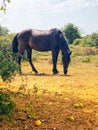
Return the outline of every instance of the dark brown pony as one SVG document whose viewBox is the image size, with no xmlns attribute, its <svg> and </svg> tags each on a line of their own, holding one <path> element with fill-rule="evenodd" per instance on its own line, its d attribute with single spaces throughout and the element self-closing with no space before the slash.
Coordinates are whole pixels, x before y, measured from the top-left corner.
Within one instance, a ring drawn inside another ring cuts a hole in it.
<svg viewBox="0 0 98 130">
<path fill-rule="evenodd" d="M 21 64 L 21 59 L 23 54 L 26 49 L 27 53 L 28 60 L 31 66 L 33 71 L 36 73 L 38 73 L 38 72 L 34 66 L 32 62 L 32 49 L 43 52 L 48 51 L 52 51 L 53 71 L 52 69 L 53 73 L 53 74 L 57 74 L 58 72 L 56 64 L 57 66 L 57 60 L 60 49 L 62 53 L 62 59 L 64 71 L 64 74 L 67 74 L 68 67 L 70 60 L 70 55 L 71 53 L 69 49 L 67 41 L 64 35 L 59 29 L 43 30 L 34 30 L 30 29 L 17 33 L 17 34 L 14 38 L 12 42 L 12 48 L 14 53 L 17 53 L 17 51 L 19 55 L 18 56 L 18 61 L 19 67 Z M 20 66 L 20 70 L 21 72 L 21 68 Z"/>
</svg>

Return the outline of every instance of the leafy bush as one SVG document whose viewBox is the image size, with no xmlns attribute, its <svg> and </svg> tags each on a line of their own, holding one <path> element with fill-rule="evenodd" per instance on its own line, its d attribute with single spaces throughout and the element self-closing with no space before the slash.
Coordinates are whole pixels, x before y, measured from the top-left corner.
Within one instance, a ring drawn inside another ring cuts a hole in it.
<svg viewBox="0 0 98 130">
<path fill-rule="evenodd" d="M 12 40 L 15 34 L 8 34 L 6 35 L 0 36 L 0 44 L 11 44 L 12 42 Z"/>
<path fill-rule="evenodd" d="M 0 35 L 4 35 L 8 34 L 9 30 L 5 27 L 0 26 Z"/>
<path fill-rule="evenodd" d="M 18 67 L 15 60 L 12 59 L 14 59 L 13 56 L 11 49 L 11 44 L 5 42 L 5 43 L 0 44 L 0 75 L 4 82 L 5 81 L 11 81 L 11 79 L 14 75 L 17 70 L 18 72 Z"/>
<path fill-rule="evenodd" d="M 62 29 L 66 36 L 68 40 L 69 44 L 72 44 L 75 39 L 80 38 L 81 38 L 81 36 L 79 28 L 71 23 L 67 24 L 67 25 L 62 28 L 64 29 Z"/>
<path fill-rule="evenodd" d="M 93 33 L 91 37 L 93 42 L 95 43 L 92 45 L 97 46 L 98 46 L 98 33 Z"/>
<path fill-rule="evenodd" d="M 3 59 L 0 64 L 0 73 L 1 77 L 3 80 L 4 81 L 11 81 L 11 79 L 14 75 L 16 73 L 14 73 L 17 69 L 18 71 L 18 67 L 15 62 L 11 61 L 8 59 Z M 1 61 L 1 57 L 0 59 Z"/>
<path fill-rule="evenodd" d="M 8 119 L 10 116 L 15 106 L 15 103 L 13 101 L 12 102 L 10 97 L 9 94 L 3 93 L 1 90 L 0 92 L 0 120 L 4 119 Z"/>
<path fill-rule="evenodd" d="M 98 34 L 96 33 L 91 34 L 93 35 L 88 35 L 80 39 L 75 39 L 73 43 L 75 45 L 79 45 L 91 47 L 96 46 L 98 46 Z"/>
<path fill-rule="evenodd" d="M 73 43 L 75 45 L 79 45 L 81 43 L 82 39 L 75 39 Z"/>
<path fill-rule="evenodd" d="M 90 56 L 82 56 L 81 59 L 82 62 L 86 62 L 87 63 L 91 62 Z"/>
</svg>

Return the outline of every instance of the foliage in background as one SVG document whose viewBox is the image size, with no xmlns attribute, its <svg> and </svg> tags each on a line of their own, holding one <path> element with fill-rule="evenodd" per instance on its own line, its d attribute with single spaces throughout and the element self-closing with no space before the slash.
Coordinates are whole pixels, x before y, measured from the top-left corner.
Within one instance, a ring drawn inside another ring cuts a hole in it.
<svg viewBox="0 0 98 130">
<path fill-rule="evenodd" d="M 0 36 L 4 36 L 4 35 L 8 34 L 9 30 L 5 27 L 0 26 Z"/>
<path fill-rule="evenodd" d="M 62 30 L 65 34 L 68 40 L 69 44 L 72 44 L 75 39 L 80 38 L 81 38 L 81 36 L 79 28 L 71 23 L 70 23 L 66 25 L 65 25 Z"/>
<path fill-rule="evenodd" d="M 11 47 L 12 49 L 10 42 L 11 44 L 11 39 L 12 35 L 7 35 L 6 37 L 4 36 L 5 37 L 0 37 L 0 75 L 4 82 L 5 81 L 11 81 L 11 78 L 14 76 L 15 72 L 19 71 L 18 70 L 18 65 L 16 64 L 16 60 L 14 60 L 15 58 L 13 56 L 12 51 Z"/>
<path fill-rule="evenodd" d="M 10 81 L 11 83 L 11 79 L 15 74 L 16 69 L 18 72 L 18 65 L 17 67 L 16 62 L 14 62 L 9 58 L 5 59 L 4 58 L 0 63 L 0 75 L 3 80 L 3 81 L 7 82 Z M 0 55 L 0 61 L 1 59 L 3 58 L 1 58 L 3 54 L 1 52 Z"/>
<path fill-rule="evenodd" d="M 73 43 L 75 45 L 81 45 L 85 47 L 86 46 L 90 47 L 97 46 L 98 46 L 98 33 L 94 33 L 90 35 L 88 35 L 80 39 L 75 39 Z"/>
<path fill-rule="evenodd" d="M 16 63 L 13 59 L 14 59 L 13 57 L 11 44 L 12 38 L 14 34 L 8 35 L 7 33 L 7 29 L 5 28 L 4 27 L 2 31 L 2 27 L 0 31 L 1 32 L 2 32 L 0 36 L 0 75 L 2 79 L 2 80 L 6 82 L 11 81 L 11 79 L 14 75 L 15 73 L 18 69 L 18 67 Z M 15 103 L 13 101 L 12 102 L 10 97 L 9 94 L 3 93 L 1 89 L 0 91 L 0 120 L 7 119 L 9 119 L 11 114 L 12 113 L 15 106 Z"/>
<path fill-rule="evenodd" d="M 10 94 L 3 93 L 0 89 L 0 120 L 5 119 L 9 119 L 12 112 L 15 106 L 15 104 L 11 99 L 9 95 Z"/>
<path fill-rule="evenodd" d="M 12 40 L 15 34 L 6 34 L 8 35 L 3 35 L 1 36 L 0 34 L 0 45 L 3 44 L 1 45 L 6 44 L 9 46 L 10 46 L 10 51 L 12 47 L 11 46 Z"/>
<path fill-rule="evenodd" d="M 3 10 L 5 14 L 6 8 L 7 3 L 10 3 L 10 0 L 2 0 L 2 5 L 0 5 L 0 10 Z"/>
</svg>

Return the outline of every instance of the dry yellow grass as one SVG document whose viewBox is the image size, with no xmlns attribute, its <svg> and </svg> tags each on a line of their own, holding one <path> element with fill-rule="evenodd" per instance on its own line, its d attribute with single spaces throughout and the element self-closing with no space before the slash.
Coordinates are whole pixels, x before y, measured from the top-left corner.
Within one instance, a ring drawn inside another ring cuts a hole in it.
<svg viewBox="0 0 98 130">
<path fill-rule="evenodd" d="M 52 64 L 44 63 L 35 63 L 36 68 L 38 69 L 39 73 L 40 74 L 36 75 L 31 71 L 31 68 L 28 63 L 26 63 L 22 65 L 23 76 L 16 75 L 16 76 L 10 85 L 10 89 L 14 91 L 18 90 L 21 84 L 26 84 L 26 89 L 32 89 L 34 85 L 35 86 L 38 87 L 39 90 L 44 90 L 44 89 L 50 92 L 55 92 L 62 93 L 66 92 L 70 93 L 70 92 L 77 96 L 82 97 L 80 98 L 96 100 L 98 99 L 98 66 L 97 68 L 94 64 L 86 63 L 82 63 L 72 64 L 69 66 L 69 70 L 67 76 L 63 75 L 63 70 L 62 65 L 58 65 L 59 74 L 54 76 L 52 74 Z M 1 83 L 0 87 L 3 84 L 3 88 L 4 87 L 4 83 L 3 83 Z M 8 86 L 9 88 L 9 85 Z"/>
</svg>

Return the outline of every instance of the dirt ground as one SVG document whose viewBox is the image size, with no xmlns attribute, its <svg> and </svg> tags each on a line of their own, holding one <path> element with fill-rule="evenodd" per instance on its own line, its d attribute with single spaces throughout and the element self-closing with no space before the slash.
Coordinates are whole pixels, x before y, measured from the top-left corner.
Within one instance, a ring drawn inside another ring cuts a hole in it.
<svg viewBox="0 0 98 130">
<path fill-rule="evenodd" d="M 54 76 L 52 74 L 52 64 L 48 63 L 44 61 L 43 63 L 35 63 L 36 68 L 38 69 L 39 73 L 40 74 L 36 75 L 32 72 L 30 67 L 27 62 L 22 64 L 22 68 L 23 74 L 22 76 L 16 75 L 10 84 L 4 84 L 0 79 L 0 87 L 9 89 L 8 93 L 12 94 L 12 99 L 16 102 L 16 106 L 14 111 L 11 116 L 12 120 L 13 121 L 8 121 L 4 120 L 0 122 L 0 130 L 98 130 L 98 66 L 93 63 L 72 63 L 70 64 L 68 74 L 64 77 L 63 72 L 62 65 L 58 65 L 59 74 Z M 35 118 L 40 120 L 42 124 L 40 126 L 36 126 L 35 127 L 34 122 Z"/>
</svg>

